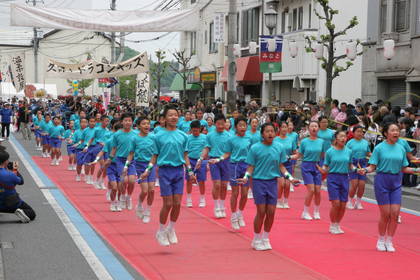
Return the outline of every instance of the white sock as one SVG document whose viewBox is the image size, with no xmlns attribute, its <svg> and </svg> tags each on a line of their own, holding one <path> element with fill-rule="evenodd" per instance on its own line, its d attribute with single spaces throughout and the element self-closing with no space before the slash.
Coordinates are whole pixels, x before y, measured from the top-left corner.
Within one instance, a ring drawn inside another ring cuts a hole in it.
<svg viewBox="0 0 420 280">
<path fill-rule="evenodd" d="M 379 241 L 383 241 L 384 243 L 385 239 L 385 236 L 379 236 Z"/>
<path fill-rule="evenodd" d="M 238 217 L 237 212 L 232 212 L 232 218 L 234 218 Z"/>
<path fill-rule="evenodd" d="M 259 233 L 255 233 L 254 231 L 254 240 L 260 240 L 261 238 L 261 234 Z"/>
<path fill-rule="evenodd" d="M 170 230 L 174 229 L 176 222 L 170 221 L 167 228 Z"/>
<path fill-rule="evenodd" d="M 190 193 L 188 194 L 187 195 L 187 199 L 191 199 L 191 193 Z"/>
<path fill-rule="evenodd" d="M 219 200 L 219 204 L 221 209 L 225 209 L 225 200 Z"/>
<path fill-rule="evenodd" d="M 289 202 L 288 201 L 287 197 L 286 199 L 285 197 L 283 201 L 285 202 L 283 203 L 285 203 Z"/>
<path fill-rule="evenodd" d="M 204 200 L 205 198 L 205 196 L 204 195 L 200 195 L 200 199 Z"/>
<path fill-rule="evenodd" d="M 356 203 L 360 204 L 361 200 L 361 198 L 357 197 L 356 199 Z"/>
<path fill-rule="evenodd" d="M 305 204 L 304 207 L 304 212 L 306 213 L 310 212 L 307 210 L 309 210 L 309 206 L 308 208 Z"/>
<path fill-rule="evenodd" d="M 146 211 L 148 211 L 152 208 L 151 207 L 150 205 L 146 205 L 145 208 Z"/>
<path fill-rule="evenodd" d="M 387 241 L 385 242 L 389 242 L 392 243 L 393 237 L 391 236 L 386 236 L 385 240 Z"/>
<path fill-rule="evenodd" d="M 214 207 L 217 209 L 219 209 L 219 200 L 214 200 Z"/>
<path fill-rule="evenodd" d="M 314 208 L 314 212 L 318 213 L 319 211 L 320 206 L 319 205 L 315 205 Z"/>
<path fill-rule="evenodd" d="M 131 195 L 126 194 L 128 195 L 126 195 L 126 200 L 127 200 L 131 199 Z"/>
<path fill-rule="evenodd" d="M 239 208 L 237 211 L 237 212 L 239 216 L 242 216 L 242 212 Z"/>
<path fill-rule="evenodd" d="M 159 231 L 163 231 L 165 228 L 165 224 L 160 224 L 159 227 Z"/>
<path fill-rule="evenodd" d="M 268 239 L 269 235 L 269 232 L 264 231 L 262 235 L 262 239 Z"/>
</svg>

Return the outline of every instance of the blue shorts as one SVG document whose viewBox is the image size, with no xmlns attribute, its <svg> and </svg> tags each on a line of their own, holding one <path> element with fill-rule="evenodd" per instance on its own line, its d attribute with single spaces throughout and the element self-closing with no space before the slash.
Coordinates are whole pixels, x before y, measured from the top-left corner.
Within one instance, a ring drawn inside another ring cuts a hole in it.
<svg viewBox="0 0 420 280">
<path fill-rule="evenodd" d="M 122 175 L 123 171 L 127 158 L 122 157 L 118 157 L 115 159 L 117 171 L 120 176 Z M 127 172 L 127 176 L 135 175 L 136 177 L 137 173 L 136 170 L 135 161 L 131 161 L 131 162 L 128 167 Z"/>
<path fill-rule="evenodd" d="M 293 164 L 291 160 L 286 161 L 288 162 L 283 163 L 284 166 L 288 172 L 292 175 L 293 171 Z M 284 177 L 284 174 L 281 174 L 281 177 Z"/>
<path fill-rule="evenodd" d="M 52 136 L 49 140 L 49 145 L 53 148 L 61 148 L 62 140 L 58 138 L 53 138 Z"/>
<path fill-rule="evenodd" d="M 230 181 L 230 185 L 232 186 L 236 186 L 238 185 L 237 180 L 243 178 L 245 174 L 248 167 L 248 165 L 246 162 L 242 162 L 232 163 L 233 162 L 229 163 Z M 242 185 L 244 187 L 249 187 L 249 179 L 246 184 Z"/>
<path fill-rule="evenodd" d="M 107 173 L 108 181 L 111 182 L 121 182 L 121 178 L 118 172 L 117 171 L 117 167 L 116 162 L 111 162 L 111 163 L 107 168 Z"/>
<path fill-rule="evenodd" d="M 34 134 L 37 139 L 38 138 L 42 138 L 41 134 L 41 130 L 37 129 L 34 131 Z"/>
<path fill-rule="evenodd" d="M 348 174 L 329 173 L 327 177 L 327 187 L 330 201 L 337 200 L 341 202 L 347 202 L 348 200 L 349 186 L 349 178 Z"/>
<path fill-rule="evenodd" d="M 41 137 L 42 145 L 49 145 L 49 136 L 47 135 L 42 135 Z"/>
<path fill-rule="evenodd" d="M 76 153 L 76 148 L 74 148 L 72 144 L 68 145 L 67 146 L 67 153 L 68 155 L 72 155 Z"/>
<path fill-rule="evenodd" d="M 103 146 L 99 144 L 97 144 L 93 146 L 89 146 L 84 159 L 85 163 L 85 164 L 90 163 L 94 161 L 95 161 L 97 154 L 102 150 Z"/>
<path fill-rule="evenodd" d="M 322 184 L 322 176 L 316 166 L 319 162 L 313 162 L 303 161 L 301 165 L 301 169 L 303 180 L 305 185 L 309 184 L 320 185 Z"/>
<path fill-rule="evenodd" d="M 223 181 L 229 181 L 230 178 L 229 173 L 229 160 L 227 159 L 224 160 L 219 162 L 215 164 L 210 164 L 210 171 L 213 182 L 214 181 L 218 180 Z"/>
<path fill-rule="evenodd" d="M 85 154 L 83 151 L 83 149 L 77 149 L 75 150 L 76 154 L 76 161 L 77 165 L 82 166 L 84 164 L 84 160 Z"/>
<path fill-rule="evenodd" d="M 252 185 L 252 190 L 255 204 L 258 205 L 264 204 L 271 205 L 276 205 L 277 203 L 278 189 L 278 185 L 277 178 L 269 180 L 267 180 L 253 179 L 252 181 L 253 187 Z"/>
<path fill-rule="evenodd" d="M 184 182 L 184 169 L 183 165 L 175 167 L 171 166 L 159 166 L 158 171 L 160 190 L 161 196 L 171 196 L 176 194 L 181 195 L 183 194 Z"/>
<path fill-rule="evenodd" d="M 374 180 L 374 187 L 375 195 L 378 205 L 382 205 L 395 204 L 401 205 L 401 200 L 402 192 L 401 188 L 402 182 L 400 174 L 377 173 Z"/>
<path fill-rule="evenodd" d="M 196 170 L 195 168 L 197 163 L 197 159 L 195 159 L 189 158 L 191 166 L 197 178 L 197 182 L 205 182 L 207 179 L 207 160 L 203 160 L 201 163 L 201 166 L 199 170 Z M 190 180 L 189 179 L 188 171 L 186 171 L 185 177 L 186 175 L 186 180 Z"/>
<path fill-rule="evenodd" d="M 135 161 L 135 166 L 138 178 L 145 171 L 149 163 L 150 162 L 143 162 Z M 138 179 L 138 183 L 144 183 L 155 182 L 156 180 L 156 168 L 155 165 L 149 173 L 148 177 L 145 179 L 144 180 Z"/>
<path fill-rule="evenodd" d="M 354 159 L 353 158 L 352 163 L 356 168 L 359 168 L 359 164 L 361 168 L 363 168 L 367 167 L 368 163 L 368 160 L 366 159 Z M 361 180 L 365 181 L 367 180 L 367 176 L 365 175 L 361 175 L 356 172 L 352 172 L 349 174 L 350 180 Z"/>
</svg>

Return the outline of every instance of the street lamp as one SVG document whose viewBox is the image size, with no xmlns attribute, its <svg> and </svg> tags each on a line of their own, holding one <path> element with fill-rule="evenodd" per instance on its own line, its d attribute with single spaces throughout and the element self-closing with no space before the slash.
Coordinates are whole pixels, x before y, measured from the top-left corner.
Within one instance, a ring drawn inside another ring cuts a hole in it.
<svg viewBox="0 0 420 280">
<path fill-rule="evenodd" d="M 273 35 L 273 32 L 277 25 L 277 19 L 278 13 L 274 10 L 272 6 L 270 6 L 265 12 L 264 14 L 265 18 L 265 24 L 266 26 L 269 30 L 270 35 Z M 272 80 L 272 74 L 273 73 L 269 72 L 269 93 L 271 104 L 272 104 L 276 101 L 275 93 L 273 89 Z"/>
</svg>

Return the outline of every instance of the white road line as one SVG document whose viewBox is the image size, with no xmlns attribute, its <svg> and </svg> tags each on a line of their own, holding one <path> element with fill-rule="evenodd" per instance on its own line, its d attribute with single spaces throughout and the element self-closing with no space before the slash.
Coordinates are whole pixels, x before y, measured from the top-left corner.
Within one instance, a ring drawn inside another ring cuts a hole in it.
<svg viewBox="0 0 420 280">
<path fill-rule="evenodd" d="M 48 202 L 54 210 L 83 256 L 93 271 L 100 280 L 104 279 L 109 280 L 113 279 L 106 269 L 100 261 L 87 243 L 83 238 L 80 233 L 71 221 L 69 217 L 58 203 L 51 193 L 49 189 L 41 189 L 41 191 Z M 30 174 L 39 188 L 44 188 L 47 187 L 43 184 L 41 179 L 35 171 L 28 161 L 17 147 L 13 141 L 9 141 L 9 142 L 16 152 L 18 156 L 23 163 Z"/>
</svg>

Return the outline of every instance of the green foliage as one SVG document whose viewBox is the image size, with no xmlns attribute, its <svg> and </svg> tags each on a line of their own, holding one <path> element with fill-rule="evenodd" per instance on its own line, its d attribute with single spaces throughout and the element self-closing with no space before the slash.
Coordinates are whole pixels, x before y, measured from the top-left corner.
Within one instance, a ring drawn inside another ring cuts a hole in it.
<svg viewBox="0 0 420 280">
<path fill-rule="evenodd" d="M 79 80 L 79 86 L 78 84 L 79 92 L 83 94 L 84 94 L 85 89 L 89 87 L 93 83 L 93 79 L 85 79 L 83 80 Z M 67 79 L 69 86 L 71 90 L 73 88 L 72 84 L 72 80 Z"/>
<path fill-rule="evenodd" d="M 131 75 L 129 76 L 121 77 L 119 78 L 120 90 L 120 97 L 123 98 L 127 98 L 131 100 L 135 100 L 136 82 L 136 75 Z"/>
</svg>

